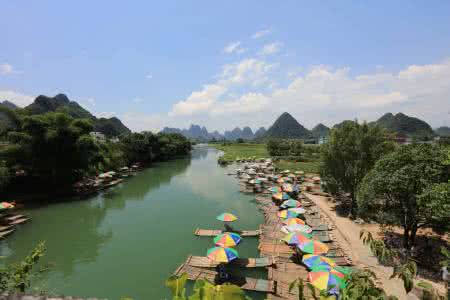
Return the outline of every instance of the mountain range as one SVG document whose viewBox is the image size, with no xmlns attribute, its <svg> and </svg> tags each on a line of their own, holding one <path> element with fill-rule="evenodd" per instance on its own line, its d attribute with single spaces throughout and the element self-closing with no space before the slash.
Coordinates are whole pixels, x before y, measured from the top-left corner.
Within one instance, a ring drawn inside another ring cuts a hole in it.
<svg viewBox="0 0 450 300">
<path fill-rule="evenodd" d="M 70 101 L 66 95 L 62 94 L 59 94 L 53 97 L 50 97 L 42 95 L 38 96 L 32 103 L 24 108 L 24 111 L 31 115 L 37 115 L 49 112 L 64 112 L 74 118 L 84 118 L 89 119 L 93 122 L 94 130 L 102 133 L 109 137 L 112 137 L 131 132 L 117 117 L 107 118 L 98 118 L 93 115 L 74 101 Z M 10 109 L 16 109 L 19 107 L 6 100 L 0 103 L 0 106 Z"/>
<path fill-rule="evenodd" d="M 309 130 L 299 123 L 293 116 L 284 111 L 275 121 L 271 127 L 267 130 L 263 127 L 259 128 L 254 134 L 249 126 L 242 128 L 237 127 L 230 131 L 225 131 L 223 135 L 217 131 L 211 133 L 204 127 L 197 125 L 191 125 L 189 129 L 165 128 L 161 132 L 175 132 L 180 133 L 189 138 L 204 142 L 214 139 L 219 140 L 223 139 L 232 140 L 242 139 L 247 140 L 252 140 L 256 139 L 261 140 L 275 138 L 306 139 L 304 140 L 317 139 L 329 135 L 330 128 L 321 123 Z M 375 121 L 368 124 L 371 125 L 378 125 L 387 129 L 392 132 L 396 132 L 408 136 L 421 135 L 432 136 L 435 134 L 445 136 L 450 135 L 450 128 L 446 127 L 439 127 L 434 133 L 430 125 L 424 121 L 417 118 L 408 116 L 402 113 L 398 113 L 394 115 L 391 113 L 387 113 Z M 333 128 L 339 128 L 348 122 L 354 122 L 349 120 L 346 120 L 334 125 Z"/>
</svg>

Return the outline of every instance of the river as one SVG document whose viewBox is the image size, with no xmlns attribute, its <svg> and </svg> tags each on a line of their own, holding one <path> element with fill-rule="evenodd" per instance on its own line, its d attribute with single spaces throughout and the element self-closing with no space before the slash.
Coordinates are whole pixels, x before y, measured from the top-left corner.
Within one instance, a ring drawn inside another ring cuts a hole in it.
<svg viewBox="0 0 450 300">
<path fill-rule="evenodd" d="M 217 150 L 205 147 L 195 147 L 190 158 L 158 163 L 106 192 L 81 201 L 68 201 L 64 199 L 57 203 L 23 211 L 33 218 L 32 222 L 24 225 L 0 244 L 1 255 L 6 256 L 6 262 L 16 261 L 23 257 L 40 241 L 45 241 L 47 249 L 43 262 L 51 267 L 36 280 L 36 291 L 43 290 L 52 294 L 113 299 L 129 297 L 135 300 L 146 299 L 171 299 L 169 290 L 164 286 L 164 282 L 189 254 L 205 256 L 208 248 L 213 246 L 212 238 L 193 236 L 195 228 L 222 228 L 222 224 L 214 218 L 224 211 L 235 213 L 240 219 L 232 225 L 240 229 L 256 229 L 263 220 L 262 214 L 257 211 L 253 196 L 241 194 L 235 177 L 225 175 L 226 170 L 217 164 L 217 159 L 220 154 Z M 241 257 L 254 257 L 258 255 L 256 238 L 246 238 L 237 248 Z M 263 278 L 264 271 L 251 271 L 252 275 Z M 264 299 L 263 295 L 249 294 L 254 299 Z"/>
</svg>

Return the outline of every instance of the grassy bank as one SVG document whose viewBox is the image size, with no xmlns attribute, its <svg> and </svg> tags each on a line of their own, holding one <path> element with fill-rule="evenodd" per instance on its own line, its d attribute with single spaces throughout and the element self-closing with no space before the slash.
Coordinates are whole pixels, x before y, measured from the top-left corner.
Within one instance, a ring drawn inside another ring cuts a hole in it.
<svg viewBox="0 0 450 300">
<path fill-rule="evenodd" d="M 225 145 L 221 144 L 211 144 L 209 145 L 224 152 L 223 160 L 228 161 L 233 161 L 238 158 L 242 159 L 254 157 L 259 158 L 263 158 L 270 157 L 265 144 L 239 143 L 241 144 L 235 143 L 237 144 L 229 144 Z M 304 171 L 308 173 L 319 173 L 320 161 L 317 157 L 317 159 L 308 159 L 308 162 L 298 162 L 291 160 L 282 159 L 278 161 L 275 161 L 275 166 L 280 169 L 288 169 L 293 171 L 300 170 Z"/>
<path fill-rule="evenodd" d="M 223 159 L 227 161 L 233 161 L 238 158 L 243 159 L 254 157 L 258 158 L 262 158 L 269 157 L 265 144 L 261 144 L 239 143 L 234 144 L 229 144 L 225 145 L 219 144 L 210 144 L 210 146 L 214 147 L 224 152 Z"/>
</svg>

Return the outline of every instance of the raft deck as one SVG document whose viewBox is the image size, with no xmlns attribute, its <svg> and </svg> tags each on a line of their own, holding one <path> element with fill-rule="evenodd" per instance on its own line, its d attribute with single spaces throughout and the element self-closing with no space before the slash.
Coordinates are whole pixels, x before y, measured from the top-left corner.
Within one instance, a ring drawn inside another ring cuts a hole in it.
<svg viewBox="0 0 450 300">
<path fill-rule="evenodd" d="M 263 257 L 259 258 L 238 258 L 227 264 L 233 266 L 248 268 L 266 267 L 274 265 L 276 262 L 273 257 Z M 184 264 L 190 266 L 195 267 L 208 268 L 212 268 L 216 267 L 220 264 L 211 260 L 207 257 L 198 256 L 194 256 L 190 255 Z"/>
<path fill-rule="evenodd" d="M 224 230 L 219 230 L 201 229 L 197 228 L 194 233 L 195 235 L 200 236 L 209 236 L 211 237 L 216 236 L 225 232 Z M 243 237 L 255 237 L 260 235 L 261 234 L 261 230 L 254 230 L 252 231 L 245 230 L 241 231 L 234 231 Z"/>
<path fill-rule="evenodd" d="M 231 275 L 229 282 L 236 285 L 240 286 L 242 289 L 247 290 L 260 292 L 273 293 L 275 289 L 274 281 L 270 280 L 259 279 L 247 277 L 242 277 Z M 191 280 L 205 279 L 211 282 L 216 284 L 220 284 L 218 272 L 209 269 L 194 267 L 188 265 L 185 263 L 177 268 L 173 275 L 180 276 L 184 273 L 188 274 L 188 279 Z"/>
</svg>

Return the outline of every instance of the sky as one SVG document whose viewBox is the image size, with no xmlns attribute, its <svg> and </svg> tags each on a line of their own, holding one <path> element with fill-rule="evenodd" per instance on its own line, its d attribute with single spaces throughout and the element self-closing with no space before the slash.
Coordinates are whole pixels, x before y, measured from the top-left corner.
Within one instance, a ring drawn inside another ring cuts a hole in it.
<svg viewBox="0 0 450 300">
<path fill-rule="evenodd" d="M 320 122 L 330 126 L 345 119 L 374 120 L 387 112 L 401 112 L 424 119 L 433 127 L 450 126 L 450 1 L 249 1 L 116 1 L 0 0 L 0 100 L 9 100 L 21 106 L 29 105 L 36 96 L 63 93 L 99 117 L 117 116 L 134 131 L 148 130 L 157 131 L 166 126 L 185 128 L 194 123 L 221 131 L 246 126 L 256 129 L 261 126 L 269 127 L 283 111 L 289 112 L 304 126 L 311 128 Z"/>
</svg>

